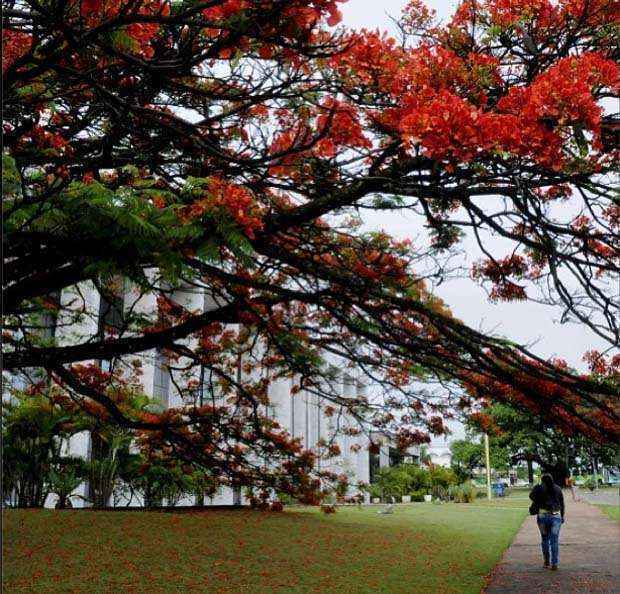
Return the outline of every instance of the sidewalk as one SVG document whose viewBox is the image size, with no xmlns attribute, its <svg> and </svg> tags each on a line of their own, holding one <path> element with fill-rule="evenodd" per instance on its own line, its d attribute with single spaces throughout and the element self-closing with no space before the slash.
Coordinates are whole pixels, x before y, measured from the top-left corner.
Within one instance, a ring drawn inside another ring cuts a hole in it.
<svg viewBox="0 0 620 594">
<path fill-rule="evenodd" d="M 566 512 L 566 522 L 562 527 L 560 535 L 560 568 L 556 573 L 543 568 L 539 534 L 534 515 L 528 517 L 491 577 L 485 594 L 536 594 L 544 592 L 575 593 L 620 594 L 620 525 L 607 517 L 596 507 L 582 502 L 574 503 L 569 492 L 565 492 Z"/>
</svg>

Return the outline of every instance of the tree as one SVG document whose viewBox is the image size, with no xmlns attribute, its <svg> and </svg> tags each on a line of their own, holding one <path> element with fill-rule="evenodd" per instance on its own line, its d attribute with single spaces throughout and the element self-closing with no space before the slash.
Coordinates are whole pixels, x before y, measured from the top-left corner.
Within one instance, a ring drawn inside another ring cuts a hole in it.
<svg viewBox="0 0 620 594">
<path fill-rule="evenodd" d="M 49 493 L 58 491 L 58 473 L 63 469 L 76 468 L 74 460 L 62 455 L 62 441 L 79 431 L 85 419 L 73 416 L 64 408 L 56 405 L 43 394 L 16 393 L 12 402 L 3 403 L 2 417 L 3 469 L 3 500 L 13 499 L 18 507 L 42 507 Z"/>
<path fill-rule="evenodd" d="M 494 404 L 485 408 L 484 415 L 488 420 L 487 427 L 491 432 L 491 452 L 497 456 L 498 451 L 512 465 L 526 461 L 528 468 L 528 479 L 531 485 L 534 481 L 533 463 L 538 464 L 544 472 L 552 474 L 557 484 L 563 485 L 573 469 L 585 466 L 589 471 L 598 465 L 599 461 L 608 466 L 617 466 L 616 448 L 599 444 L 578 433 L 568 434 L 560 432 L 545 422 L 540 416 L 502 404 Z M 471 422 L 472 428 L 480 429 L 479 417 L 475 417 Z"/>
<path fill-rule="evenodd" d="M 617 385 L 609 380 L 620 363 L 595 353 L 590 358 L 609 373 L 577 374 L 505 340 L 480 333 L 457 320 L 432 293 L 466 228 L 472 231 L 488 257 L 474 267 L 473 276 L 492 286 L 491 299 L 545 299 L 611 342 L 619 339 L 612 286 L 617 264 L 618 207 L 612 200 L 609 178 L 615 161 L 599 103 L 614 92 L 618 79 L 612 28 L 607 26 L 615 4 L 610 0 L 506 3 L 495 0 L 463 2 L 451 22 L 439 27 L 419 1 L 412 1 L 402 17 L 402 44 L 378 33 L 338 30 L 339 14 L 335 0 L 81 1 L 8 3 L 3 14 L 4 186 L 4 367 L 10 371 L 40 368 L 90 411 L 140 433 L 152 451 L 200 464 L 220 480 L 236 486 L 261 485 L 314 502 L 322 482 L 338 477 L 315 474 L 314 457 L 261 413 L 270 380 L 287 375 L 299 378 L 299 386 L 345 408 L 361 424 L 396 432 L 402 449 L 441 433 L 449 399 L 428 398 L 413 387 L 413 380 L 440 382 L 451 396 L 463 382 L 481 398 L 503 385 L 522 406 L 540 410 L 551 421 L 610 442 L 618 439 Z M 121 400 L 131 363 L 157 347 L 186 379 L 176 386 L 189 406 L 159 414 L 134 410 Z M 417 246 L 360 230 L 358 212 L 399 210 L 417 213 L 430 231 L 428 243 Z M 384 389 L 383 399 L 342 399 L 323 362 L 325 352 L 344 358 Z M 228 402 L 198 406 L 194 397 L 196 368 L 206 370 Z M 212 302 L 207 311 L 190 311 L 173 298 L 179 285 L 203 293 Z M 82 288 L 95 287 L 115 315 L 101 325 Z M 492 232 L 512 244 L 507 257 L 491 256 L 482 239 Z M 71 328 L 71 341 L 58 344 L 44 331 L 51 317 L 59 327 Z M 118 306 L 118 278 L 128 279 L 132 301 Z M 563 204 L 571 194 L 578 216 L 565 219 Z M 83 361 L 108 361 L 110 372 Z M 258 468 L 251 460 L 269 458 L 272 464 Z M 138 305 L 156 302 L 150 314 Z"/>
<path fill-rule="evenodd" d="M 462 481 L 471 477 L 474 469 L 484 466 L 484 449 L 481 443 L 472 441 L 467 439 L 453 441 L 450 446 L 451 456 L 451 465 L 453 470 Z"/>
</svg>

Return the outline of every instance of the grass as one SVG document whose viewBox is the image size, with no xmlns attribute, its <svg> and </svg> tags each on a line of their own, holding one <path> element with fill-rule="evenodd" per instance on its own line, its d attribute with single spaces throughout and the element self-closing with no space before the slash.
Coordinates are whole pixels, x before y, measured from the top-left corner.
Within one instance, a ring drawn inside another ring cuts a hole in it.
<svg viewBox="0 0 620 594">
<path fill-rule="evenodd" d="M 311 508 L 280 513 L 244 511 L 210 511 L 190 513 L 56 511 L 52 510 L 5 510 L 3 526 L 3 592 L 130 592 L 313 593 L 479 593 L 488 575 L 512 539 L 527 512 L 520 509 L 495 509 L 451 504 L 398 506 L 393 515 L 379 515 L 376 508 L 343 508 L 333 515 L 325 515 Z"/>
<path fill-rule="evenodd" d="M 490 501 L 485 497 L 476 498 L 471 505 L 489 507 L 522 509 L 527 510 L 531 502 L 527 494 L 511 492 L 510 494 L 505 497 L 493 497 Z"/>
<path fill-rule="evenodd" d="M 504 508 L 527 510 L 531 502 L 528 496 L 530 490 L 511 489 L 505 497 L 499 497 L 493 496 L 491 500 L 486 499 L 486 490 L 478 489 L 479 493 L 483 493 L 483 496 L 477 498 L 469 505 L 477 507 L 491 507 L 499 509 Z"/>
<path fill-rule="evenodd" d="M 620 523 L 620 506 L 610 505 L 598 505 L 597 507 L 603 511 L 607 516 L 616 521 Z"/>
</svg>

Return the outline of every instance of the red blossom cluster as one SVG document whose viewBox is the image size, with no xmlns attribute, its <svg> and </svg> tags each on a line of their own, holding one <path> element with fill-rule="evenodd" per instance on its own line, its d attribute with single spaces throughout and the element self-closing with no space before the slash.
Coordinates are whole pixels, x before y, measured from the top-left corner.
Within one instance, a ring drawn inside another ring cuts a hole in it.
<svg viewBox="0 0 620 594">
<path fill-rule="evenodd" d="M 617 419 L 620 404 L 612 397 L 602 395 L 593 397 L 582 393 L 576 385 L 565 382 L 560 374 L 555 377 L 554 371 L 567 371 L 567 363 L 562 360 L 552 360 L 547 364 L 536 361 L 530 363 L 532 371 L 511 372 L 510 381 L 496 379 L 483 374 L 467 373 L 463 375 L 463 383 L 469 395 L 480 402 L 504 402 L 518 408 L 526 408 L 546 420 L 552 422 L 562 431 L 569 435 L 581 433 L 599 441 L 606 432 L 617 433 L 619 429 Z M 593 351 L 586 354 L 585 359 L 592 368 L 592 380 L 597 381 L 597 377 L 606 376 L 610 382 L 618 382 L 620 358 L 614 357 L 609 363 L 598 353 Z M 492 432 L 491 420 L 482 412 L 471 413 L 482 428 L 487 427 Z M 536 376 L 536 370 L 546 369 L 548 374 L 546 380 Z M 588 380 L 588 375 L 581 375 L 582 379 Z"/>
<path fill-rule="evenodd" d="M 213 217 L 223 217 L 231 219 L 249 238 L 254 238 L 256 231 L 262 229 L 261 209 L 249 190 L 243 187 L 215 177 L 209 179 L 206 188 L 206 194 L 198 200 L 189 205 L 182 207 L 180 214 L 181 220 L 190 221 L 194 219 L 199 219 L 206 215 Z"/>
<path fill-rule="evenodd" d="M 525 287 L 514 282 L 509 278 L 516 278 L 523 279 L 528 271 L 528 265 L 525 259 L 521 256 L 517 254 L 499 260 L 488 259 L 481 263 L 476 264 L 473 269 L 472 276 L 477 279 L 487 279 L 491 281 L 493 285 L 490 296 L 491 300 L 502 300 L 506 301 L 526 299 L 526 294 Z"/>
<path fill-rule="evenodd" d="M 600 149 L 600 126 L 601 110 L 593 93 L 601 88 L 608 88 L 613 92 L 617 91 L 620 80 L 620 70 L 615 62 L 597 53 L 586 53 L 578 57 L 568 57 L 559 61 L 553 66 L 538 76 L 529 87 L 514 87 L 507 96 L 501 99 L 498 105 L 499 109 L 518 118 L 513 124 L 521 131 L 513 149 L 523 154 L 536 154 L 541 163 L 553 168 L 561 169 L 566 160 L 562 150 L 566 140 L 565 131 L 571 127 L 579 126 L 593 134 L 593 145 Z"/>
<path fill-rule="evenodd" d="M 465 0 L 459 4 L 451 23 L 454 27 L 463 27 L 475 22 L 498 26 L 502 29 L 513 29 L 520 34 L 526 29 L 536 32 L 537 37 L 547 36 L 554 30 L 578 22 L 588 22 L 593 26 L 599 26 L 605 23 L 610 23 L 618 20 L 617 0 L 561 0 L 555 3 L 548 0 Z"/>
<path fill-rule="evenodd" d="M 315 153 L 323 157 L 333 157 L 344 148 L 371 148 L 371 142 L 365 134 L 360 119 L 360 114 L 355 106 L 337 100 L 330 97 L 323 105 L 320 114 L 317 119 L 317 126 L 319 130 L 329 130 L 328 134 L 315 145 Z"/>
<path fill-rule="evenodd" d="M 2 70 L 4 74 L 11 65 L 18 59 L 30 51 L 32 40 L 32 35 L 24 31 L 17 31 L 6 28 L 3 28 L 2 35 Z"/>
<path fill-rule="evenodd" d="M 87 27 L 96 27 L 113 20 L 127 15 L 128 11 L 132 14 L 156 16 L 168 16 L 170 12 L 170 4 L 168 0 L 140 0 L 129 7 L 119 0 L 80 0 L 79 5 L 80 16 Z M 116 43 L 119 50 L 131 52 L 150 59 L 154 53 L 152 42 L 160 28 L 159 24 L 146 22 L 135 22 L 129 24 L 121 30 L 125 34 L 121 37 L 117 36 Z"/>
<path fill-rule="evenodd" d="M 590 350 L 584 354 L 583 359 L 588 365 L 591 373 L 602 377 L 606 377 L 612 380 L 615 379 L 620 379 L 620 354 L 605 355 L 596 350 Z"/>
<path fill-rule="evenodd" d="M 337 25 L 342 17 L 336 5 L 346 0 L 315 0 L 302 2 L 298 0 L 293 0 L 283 13 L 284 19 L 289 19 L 301 30 L 314 28 L 319 21 L 325 18 L 328 25 L 333 26 Z M 246 11 L 254 10 L 258 8 L 257 4 L 262 4 L 261 10 L 269 10 L 269 2 L 258 3 L 248 0 L 226 0 L 211 8 L 205 8 L 202 12 L 205 17 L 215 22 L 227 20 L 237 16 Z"/>
<path fill-rule="evenodd" d="M 231 25 L 251 21 L 257 13 L 263 15 L 272 13 L 272 20 L 263 26 L 261 38 L 258 43 L 248 35 L 233 35 L 233 44 L 223 43 L 218 55 L 219 59 L 230 59 L 238 50 L 255 51 L 260 58 L 266 60 L 272 59 L 276 55 L 295 64 L 300 64 L 299 57 L 294 50 L 288 47 L 282 48 L 278 40 L 283 37 L 292 42 L 297 38 L 320 38 L 320 32 L 316 29 L 323 23 L 333 27 L 341 21 L 341 13 L 336 5 L 346 0 L 295 0 L 288 2 L 283 6 L 279 3 L 272 0 L 267 1 L 247 0 L 226 0 L 201 10 L 209 25 L 204 30 L 204 35 L 221 40 L 222 32 L 228 32 Z"/>
<path fill-rule="evenodd" d="M 404 453 L 409 447 L 430 443 L 431 439 L 428 433 L 415 429 L 409 429 L 403 428 L 395 435 L 395 443 L 398 450 Z"/>
<path fill-rule="evenodd" d="M 572 137 L 571 129 L 575 127 L 593 134 L 592 147 L 599 150 L 601 108 L 597 104 L 598 91 L 604 88 L 614 92 L 618 87 L 618 68 L 615 62 L 596 51 L 563 58 L 539 75 L 528 85 L 514 85 L 499 101 L 489 102 L 489 96 L 493 88 L 505 84 L 508 73 L 496 55 L 483 51 L 463 53 L 440 45 L 423 44 L 406 52 L 391 39 L 376 33 L 364 32 L 351 36 L 350 50 L 333 59 L 334 67 L 347 76 L 352 91 L 366 87 L 375 88 L 394 105 L 377 111 L 370 106 L 366 115 L 383 129 L 398 133 L 412 150 L 421 146 L 432 159 L 462 163 L 496 154 L 509 154 L 524 157 L 551 169 L 562 169 L 572 160 L 567 145 Z M 541 18 L 549 3 L 544 0 L 533 2 L 490 2 L 485 4 L 500 25 L 505 26 L 515 18 L 522 19 L 529 14 Z M 457 21 L 475 18 L 466 11 L 473 10 L 473 3 L 463 3 Z M 592 160 L 593 165 L 599 157 L 594 153 Z"/>
</svg>

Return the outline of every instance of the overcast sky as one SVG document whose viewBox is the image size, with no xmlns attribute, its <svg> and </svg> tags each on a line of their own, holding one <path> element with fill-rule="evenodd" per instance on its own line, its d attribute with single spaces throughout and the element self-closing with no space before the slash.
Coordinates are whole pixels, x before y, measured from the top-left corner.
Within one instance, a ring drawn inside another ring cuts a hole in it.
<svg viewBox="0 0 620 594">
<path fill-rule="evenodd" d="M 543 357 L 561 356 L 571 365 L 583 369 L 581 358 L 584 352 L 593 348 L 604 350 L 607 345 L 587 328 L 572 324 L 559 324 L 557 320 L 561 314 L 560 310 L 528 302 L 491 304 L 488 300 L 484 290 L 468 278 L 448 282 L 438 288 L 437 293 L 448 304 L 455 315 L 476 329 L 491 331 L 530 346 L 532 351 Z M 407 4 L 407 0 L 350 0 L 341 6 L 344 24 L 349 27 L 386 30 L 394 33 L 395 29 L 391 17 L 398 17 L 403 7 Z M 394 236 L 414 238 L 419 228 L 414 215 L 402 212 L 395 214 L 368 215 L 365 220 L 370 227 L 383 229 Z M 436 10 L 439 17 L 445 18 L 450 15 L 456 3 L 448 0 L 430 0 L 427 4 Z M 472 241 L 465 243 L 468 253 L 463 262 L 467 264 L 479 259 L 480 255 Z M 506 254 L 497 241 L 498 254 Z"/>
<path fill-rule="evenodd" d="M 339 6 L 343 16 L 344 24 L 351 27 L 395 31 L 391 26 L 391 17 L 397 18 L 408 2 L 404 0 L 349 0 Z M 439 18 L 445 18 L 452 13 L 456 4 L 453 0 L 430 0 L 426 4 L 435 10 Z"/>
</svg>

